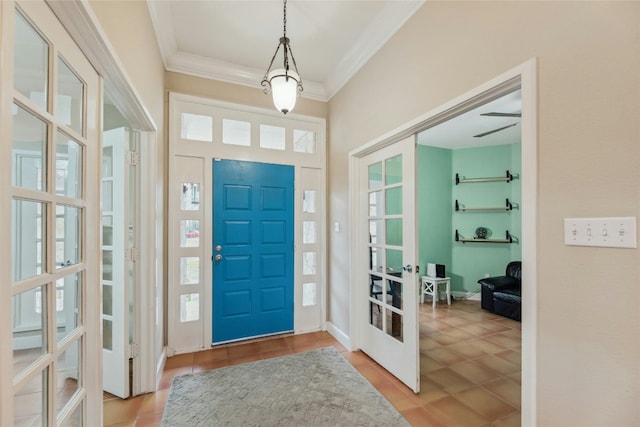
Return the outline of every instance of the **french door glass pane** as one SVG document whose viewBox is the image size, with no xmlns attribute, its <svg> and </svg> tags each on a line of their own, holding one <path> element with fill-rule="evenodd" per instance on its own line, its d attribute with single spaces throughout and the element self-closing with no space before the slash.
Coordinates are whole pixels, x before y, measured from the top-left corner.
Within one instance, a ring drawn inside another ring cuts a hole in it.
<svg viewBox="0 0 640 427">
<path fill-rule="evenodd" d="M 199 277 L 199 263 L 200 257 L 180 257 L 180 285 L 186 285 L 197 284 L 200 282 Z"/>
<path fill-rule="evenodd" d="M 223 138 L 222 142 L 226 144 L 242 146 L 251 146 L 251 123 L 244 121 L 240 121 L 228 119 L 223 119 Z"/>
<path fill-rule="evenodd" d="M 36 103 L 42 110 L 47 111 L 48 61 L 48 52 L 49 46 L 39 34 L 26 20 L 20 13 L 15 13 L 14 42 L 14 88 L 21 93 Z"/>
<path fill-rule="evenodd" d="M 386 215 L 397 215 L 402 214 L 402 187 L 393 187 L 395 188 L 390 188 L 385 191 L 385 205 Z"/>
<path fill-rule="evenodd" d="M 83 150 L 81 145 L 63 133 L 58 132 L 56 143 L 56 175 L 55 188 L 56 194 L 74 198 L 78 198 L 82 197 L 82 168 Z"/>
<path fill-rule="evenodd" d="M 20 107 L 14 104 L 13 128 L 12 173 L 12 183 L 14 186 L 33 190 L 44 191 L 46 179 L 46 140 L 47 126 L 43 121 Z"/>
<path fill-rule="evenodd" d="M 46 421 L 47 408 L 48 366 L 26 386 L 21 390 L 17 390 L 14 396 L 14 426 L 44 427 L 48 425 Z"/>
<path fill-rule="evenodd" d="M 369 216 L 373 217 L 382 215 L 382 191 L 369 192 Z"/>
<path fill-rule="evenodd" d="M 369 306 L 369 320 L 370 324 L 376 327 L 377 329 L 382 330 L 382 313 L 381 315 L 383 309 L 381 305 L 370 301 Z"/>
<path fill-rule="evenodd" d="M 58 81 L 56 99 L 56 111 L 55 115 L 58 120 L 75 130 L 82 135 L 83 131 L 84 89 L 83 83 L 69 67 L 63 59 L 58 56 Z"/>
<path fill-rule="evenodd" d="M 316 213 L 316 200 L 317 192 L 314 190 L 303 190 L 303 213 Z"/>
<path fill-rule="evenodd" d="M 195 321 L 199 320 L 199 293 L 194 293 L 190 294 L 186 294 L 180 295 L 180 322 L 186 322 Z"/>
<path fill-rule="evenodd" d="M 402 274 L 402 269 L 403 255 L 402 250 L 386 249 L 385 254 L 386 252 L 386 264 L 388 272 L 393 272 L 398 273 L 400 278 Z"/>
<path fill-rule="evenodd" d="M 385 184 L 390 185 L 397 184 L 402 182 L 402 155 L 399 155 L 385 160 Z"/>
<path fill-rule="evenodd" d="M 69 401 L 73 396 L 82 387 L 81 368 L 81 340 L 77 340 L 68 347 L 59 356 L 57 360 L 56 408 L 56 413 L 59 415 Z"/>
<path fill-rule="evenodd" d="M 378 244 L 383 243 L 382 236 L 383 230 L 383 221 L 378 219 L 369 219 L 369 227 L 370 243 L 374 244 Z"/>
<path fill-rule="evenodd" d="M 43 262 L 45 258 L 45 248 L 47 246 L 43 240 L 45 233 L 45 223 L 43 220 L 46 211 L 44 203 L 30 201 L 18 199 L 12 199 L 12 254 L 14 255 L 12 259 L 13 280 L 17 281 L 39 275 L 43 273 Z"/>
<path fill-rule="evenodd" d="M 401 342 L 403 342 L 403 315 L 399 314 L 387 309 L 385 310 L 386 314 L 386 333 Z"/>
<path fill-rule="evenodd" d="M 369 164 L 368 171 L 369 190 L 379 190 L 382 186 L 382 162 L 378 162 L 370 165 Z"/>
<path fill-rule="evenodd" d="M 81 220 L 81 209 L 76 207 L 61 205 L 57 205 L 56 210 L 56 268 L 61 268 L 67 266 L 76 264 L 80 262 Z"/>
<path fill-rule="evenodd" d="M 316 225 L 316 221 L 303 221 L 303 244 L 312 244 L 316 243 L 317 239 Z"/>
<path fill-rule="evenodd" d="M 62 310 L 56 309 L 56 323 L 58 331 L 57 336 L 58 343 L 67 336 L 81 324 L 81 308 L 82 276 L 80 272 L 70 275 L 58 280 L 56 284 L 57 302 L 62 306 Z"/>
<path fill-rule="evenodd" d="M 36 360 L 42 355 L 46 353 L 46 334 L 45 334 L 47 318 L 46 287 L 42 286 L 16 295 L 12 298 L 13 317 L 14 321 L 13 330 L 13 360 L 14 364 L 13 371 L 14 377 Z"/>
<path fill-rule="evenodd" d="M 403 226 L 402 219 L 386 219 L 386 244 L 396 246 L 402 246 L 402 236 Z"/>
<path fill-rule="evenodd" d="M 81 402 L 76 408 L 72 414 L 66 420 L 59 424 L 59 427 L 82 427 L 83 407 Z"/>
<path fill-rule="evenodd" d="M 113 350 L 113 324 L 112 320 L 107 319 L 103 318 L 103 349 L 108 350 Z"/>
<path fill-rule="evenodd" d="M 316 274 L 316 252 L 303 252 L 303 275 L 311 275 Z"/>
</svg>

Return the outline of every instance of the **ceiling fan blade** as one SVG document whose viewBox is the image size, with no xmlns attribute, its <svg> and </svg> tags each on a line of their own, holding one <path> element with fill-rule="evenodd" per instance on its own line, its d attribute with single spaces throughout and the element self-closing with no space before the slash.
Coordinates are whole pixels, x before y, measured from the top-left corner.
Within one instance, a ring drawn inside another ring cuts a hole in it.
<svg viewBox="0 0 640 427">
<path fill-rule="evenodd" d="M 521 113 L 506 113 L 494 112 L 490 112 L 488 113 L 484 113 L 480 114 L 481 116 L 496 117 L 521 117 Z"/>
<path fill-rule="evenodd" d="M 482 133 L 475 135 L 473 136 L 477 138 L 483 137 L 497 132 L 498 132 L 517 125 L 519 123 L 514 123 L 509 125 L 495 129 Z"/>
</svg>

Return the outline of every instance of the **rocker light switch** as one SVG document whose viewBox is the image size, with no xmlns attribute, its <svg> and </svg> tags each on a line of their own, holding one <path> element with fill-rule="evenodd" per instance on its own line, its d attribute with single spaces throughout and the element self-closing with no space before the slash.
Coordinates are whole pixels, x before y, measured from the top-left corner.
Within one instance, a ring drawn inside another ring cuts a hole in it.
<svg viewBox="0 0 640 427">
<path fill-rule="evenodd" d="M 606 247 L 629 248 L 637 248 L 636 233 L 636 217 L 616 217 L 612 218 L 565 218 L 564 223 L 564 235 L 565 245 Z"/>
</svg>

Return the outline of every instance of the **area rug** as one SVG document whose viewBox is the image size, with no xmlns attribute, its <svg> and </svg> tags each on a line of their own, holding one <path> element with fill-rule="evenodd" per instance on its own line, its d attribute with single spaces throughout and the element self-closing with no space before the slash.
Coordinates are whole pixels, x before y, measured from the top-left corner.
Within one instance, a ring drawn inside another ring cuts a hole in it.
<svg viewBox="0 0 640 427">
<path fill-rule="evenodd" d="M 174 377 L 163 416 L 161 425 L 167 427 L 236 426 L 410 426 L 402 416 L 333 346 L 321 349 L 197 373 Z"/>
</svg>

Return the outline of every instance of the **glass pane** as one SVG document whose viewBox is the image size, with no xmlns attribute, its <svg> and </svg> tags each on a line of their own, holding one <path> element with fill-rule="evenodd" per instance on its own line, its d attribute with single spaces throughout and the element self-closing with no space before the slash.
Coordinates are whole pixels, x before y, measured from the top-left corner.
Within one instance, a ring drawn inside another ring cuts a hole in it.
<svg viewBox="0 0 640 427">
<path fill-rule="evenodd" d="M 107 319 L 103 319 L 103 349 L 109 350 L 113 350 L 113 322 Z"/>
<path fill-rule="evenodd" d="M 402 274 L 403 259 L 403 255 L 402 250 L 386 249 L 385 254 L 386 252 L 386 260 L 387 272 L 390 274 L 398 274 L 400 278 Z"/>
<path fill-rule="evenodd" d="M 314 190 L 303 190 L 303 213 L 316 213 L 316 196 L 317 192 Z"/>
<path fill-rule="evenodd" d="M 303 252 L 303 275 L 309 275 L 316 274 L 316 252 Z"/>
<path fill-rule="evenodd" d="M 213 142 L 213 118 L 209 116 L 198 115 L 196 114 L 182 113 L 181 118 L 181 137 L 185 139 L 208 142 Z"/>
<path fill-rule="evenodd" d="M 383 233 L 383 220 L 369 220 L 369 225 L 370 243 L 377 244 L 384 244 Z"/>
<path fill-rule="evenodd" d="M 58 205 L 56 209 L 56 268 L 61 268 L 67 266 L 76 264 L 80 262 L 81 220 L 81 212 L 80 208 L 69 206 L 62 206 Z M 63 212 L 62 216 L 58 212 Z"/>
<path fill-rule="evenodd" d="M 180 236 L 181 247 L 199 247 L 199 231 L 200 220 L 180 220 Z"/>
<path fill-rule="evenodd" d="M 77 340 L 70 345 L 65 351 L 61 353 L 57 360 L 56 408 L 57 416 L 73 396 L 80 388 L 82 383 L 80 364 L 81 360 L 81 341 Z"/>
<path fill-rule="evenodd" d="M 109 250 L 103 250 L 102 255 L 102 270 L 103 268 L 102 276 L 103 280 L 108 281 L 113 281 L 113 251 Z"/>
<path fill-rule="evenodd" d="M 45 251 L 46 245 L 43 239 L 45 232 L 45 223 L 43 219 L 45 216 L 45 204 L 23 200 L 12 199 L 12 260 L 13 280 L 17 281 L 38 275 L 43 274 L 43 264 L 45 257 Z"/>
<path fill-rule="evenodd" d="M 31 381 L 21 389 L 17 390 L 14 396 L 14 427 L 23 426 L 35 427 L 40 426 L 47 426 L 46 417 L 47 410 L 48 366 Z"/>
<path fill-rule="evenodd" d="M 384 267 L 382 263 L 383 261 L 381 256 L 379 256 L 381 249 L 376 247 L 371 247 L 370 250 L 370 258 L 371 267 L 372 271 L 382 272 Z"/>
<path fill-rule="evenodd" d="M 57 280 L 56 285 L 56 297 L 57 337 L 58 342 L 68 335 L 81 324 L 81 306 L 80 301 L 82 285 L 81 283 L 82 277 L 80 272 Z"/>
<path fill-rule="evenodd" d="M 396 187 L 385 190 L 385 209 L 387 215 L 395 215 L 402 214 L 402 187 Z"/>
<path fill-rule="evenodd" d="M 311 131 L 297 130 L 293 130 L 293 148 L 294 152 L 311 153 L 316 153 L 316 143 L 315 132 Z"/>
<path fill-rule="evenodd" d="M 369 318 L 370 324 L 374 326 L 380 330 L 382 330 L 382 314 L 381 316 L 382 309 L 381 305 L 377 304 L 373 302 L 369 302 Z"/>
<path fill-rule="evenodd" d="M 315 244 L 317 240 L 316 221 L 303 221 L 303 244 Z"/>
<path fill-rule="evenodd" d="M 199 293 L 191 293 L 193 294 L 180 295 L 180 321 L 183 322 L 195 321 L 199 320 Z"/>
<path fill-rule="evenodd" d="M 385 185 L 391 185 L 403 182 L 402 181 L 402 155 L 399 155 L 385 160 Z"/>
<path fill-rule="evenodd" d="M 58 132 L 56 143 L 56 179 L 55 186 L 56 194 L 79 199 L 82 195 L 82 162 L 83 154 L 81 145 L 61 132 Z"/>
<path fill-rule="evenodd" d="M 382 188 L 382 164 L 383 163 L 380 162 L 369 165 L 368 172 L 369 190 L 376 190 Z"/>
<path fill-rule="evenodd" d="M 382 287 L 383 283 L 383 279 L 380 275 L 374 274 L 370 274 L 369 281 L 369 295 L 374 298 L 381 301 L 384 300 L 382 296 L 384 292 Z"/>
<path fill-rule="evenodd" d="M 391 245 L 398 246 L 402 246 L 402 241 L 403 223 L 402 219 L 386 219 L 386 244 Z"/>
<path fill-rule="evenodd" d="M 403 316 L 390 310 L 386 310 L 386 333 L 391 336 L 397 339 L 398 341 L 403 342 Z"/>
<path fill-rule="evenodd" d="M 302 296 L 302 301 L 303 299 L 302 306 L 315 306 L 317 303 L 317 283 L 303 283 Z"/>
<path fill-rule="evenodd" d="M 382 191 L 377 191 L 369 193 L 369 216 L 372 217 L 380 216 L 383 214 L 382 207 Z"/>
<path fill-rule="evenodd" d="M 199 284 L 199 257 L 180 257 L 180 285 Z"/>
<path fill-rule="evenodd" d="M 102 242 L 103 246 L 113 246 L 113 233 L 112 216 L 102 216 L 102 236 L 103 240 Z"/>
<path fill-rule="evenodd" d="M 102 169 L 102 173 L 103 177 L 113 177 L 113 147 L 104 147 L 103 150 Z"/>
<path fill-rule="evenodd" d="M 240 121 L 228 119 L 223 119 L 223 133 L 222 142 L 226 144 L 242 146 L 251 146 L 251 123 L 244 121 Z"/>
<path fill-rule="evenodd" d="M 260 147 L 264 148 L 281 150 L 285 150 L 285 128 L 267 125 L 260 125 Z"/>
<path fill-rule="evenodd" d="M 399 309 L 403 309 L 403 290 L 402 283 L 398 281 L 394 280 L 389 280 L 389 287 L 388 291 L 391 297 L 391 305 Z"/>
<path fill-rule="evenodd" d="M 46 137 L 47 127 L 44 122 L 20 107 L 14 105 L 13 127 L 12 138 L 13 142 L 12 159 L 12 183 L 14 186 L 41 191 L 45 191 L 46 169 Z"/>
<path fill-rule="evenodd" d="M 196 183 L 181 183 L 181 210 L 193 211 L 197 211 L 200 207 L 199 203 L 200 199 L 200 184 Z"/>
<path fill-rule="evenodd" d="M 45 111 L 47 110 L 47 101 L 48 45 L 45 41 L 25 19 L 20 13 L 16 13 L 15 25 L 14 29 L 15 33 L 14 46 L 14 86 L 16 90 L 32 100 Z"/>
<path fill-rule="evenodd" d="M 110 179 L 106 180 L 103 180 L 101 190 L 102 188 L 102 208 L 103 212 L 113 212 L 113 181 Z"/>
<path fill-rule="evenodd" d="M 58 57 L 58 82 L 56 98 L 56 111 L 55 115 L 58 120 L 80 133 L 83 131 L 83 127 L 84 87 L 83 83 L 69 67 L 61 57 Z"/>
<path fill-rule="evenodd" d="M 113 316 L 113 286 L 109 284 L 102 284 L 103 306 L 103 314 L 109 316 Z"/>
<path fill-rule="evenodd" d="M 42 355 L 46 353 L 46 336 L 45 332 L 46 328 L 47 309 L 46 298 L 46 287 L 42 286 L 13 296 L 12 301 L 13 317 L 14 321 L 13 330 L 13 373 L 14 377 Z"/>
</svg>

